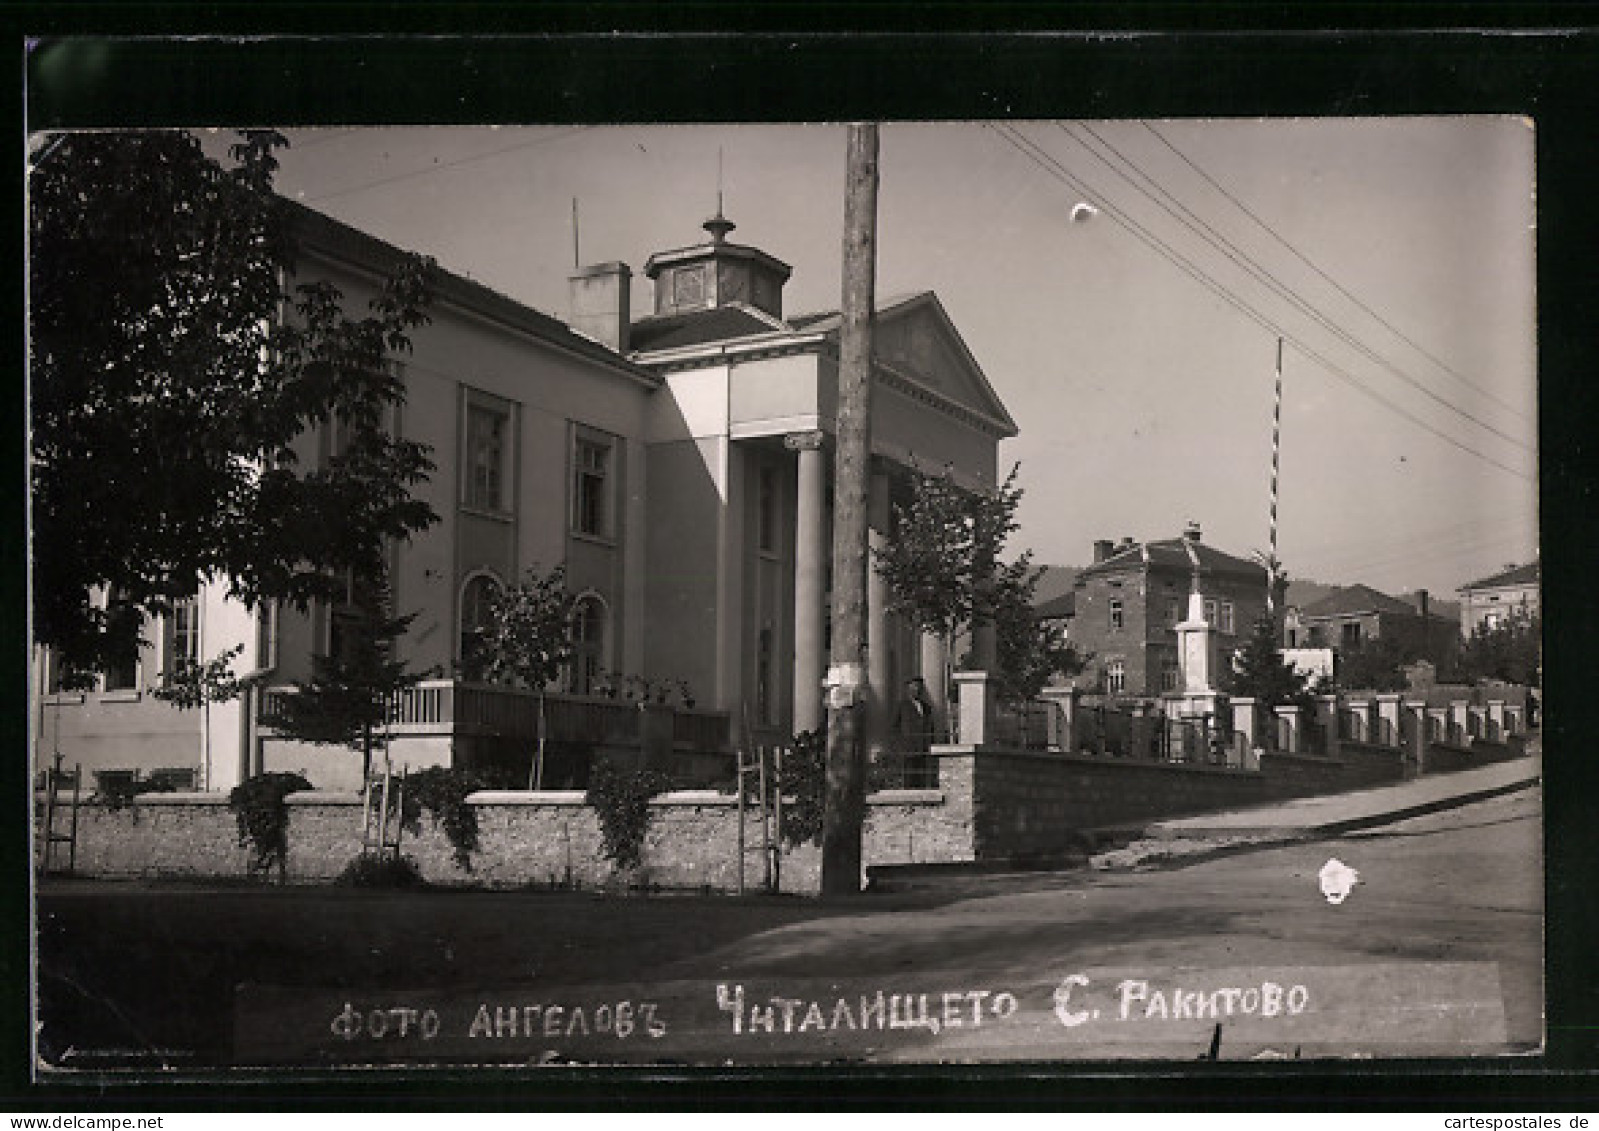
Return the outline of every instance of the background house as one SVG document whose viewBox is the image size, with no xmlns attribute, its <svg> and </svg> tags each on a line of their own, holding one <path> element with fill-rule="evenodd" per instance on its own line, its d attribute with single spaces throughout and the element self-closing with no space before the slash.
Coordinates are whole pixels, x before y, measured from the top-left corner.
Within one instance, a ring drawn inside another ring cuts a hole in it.
<svg viewBox="0 0 1599 1131">
<path fill-rule="evenodd" d="M 1362 584 L 1342 587 L 1303 607 L 1289 609 L 1284 617 L 1283 644 L 1288 649 L 1329 649 L 1341 655 L 1381 642 L 1392 647 L 1401 663 L 1424 659 L 1437 666 L 1444 665 L 1459 652 L 1460 636 L 1453 618 L 1432 614 L 1428 592 L 1419 590 L 1415 606 Z"/>
<path fill-rule="evenodd" d="M 1480 627 L 1492 630 L 1514 617 L 1529 618 L 1540 613 L 1540 563 L 1535 561 L 1522 565 L 1509 566 L 1501 572 L 1460 587 L 1460 632 L 1468 637 Z"/>
</svg>

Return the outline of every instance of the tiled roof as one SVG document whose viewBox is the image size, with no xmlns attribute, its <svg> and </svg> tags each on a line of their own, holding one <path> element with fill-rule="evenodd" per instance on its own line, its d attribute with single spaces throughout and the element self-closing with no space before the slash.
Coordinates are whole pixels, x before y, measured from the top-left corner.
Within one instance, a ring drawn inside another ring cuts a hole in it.
<svg viewBox="0 0 1599 1131">
<path fill-rule="evenodd" d="M 431 280 L 437 297 L 500 321 L 561 348 L 599 363 L 648 384 L 659 386 L 661 378 L 602 345 L 578 333 L 559 320 L 442 266 L 436 266 Z M 406 254 L 393 244 L 292 200 L 278 198 L 298 236 L 312 250 L 387 272 Z"/>
<path fill-rule="evenodd" d="M 1202 542 L 1189 543 L 1184 536 L 1135 544 L 1120 549 L 1104 561 L 1085 567 L 1079 576 L 1142 567 L 1146 559 L 1151 568 L 1190 572 L 1194 566 L 1187 550 L 1192 549 L 1197 557 L 1202 574 L 1240 576 L 1265 582 L 1265 568 L 1260 563 L 1223 552 Z"/>
<path fill-rule="evenodd" d="M 1538 584 L 1540 579 L 1540 561 L 1534 561 L 1527 564 L 1512 567 L 1499 573 L 1460 587 L 1460 591 L 1515 585 Z"/>
<path fill-rule="evenodd" d="M 649 352 L 739 339 L 772 332 L 777 328 L 749 309 L 738 306 L 723 306 L 680 314 L 640 319 L 631 325 L 630 346 L 634 351 Z"/>
<path fill-rule="evenodd" d="M 1075 615 L 1075 591 L 1069 591 L 1034 606 L 1033 612 L 1036 619 L 1041 620 L 1068 618 Z"/>
<path fill-rule="evenodd" d="M 1340 588 L 1300 610 L 1301 620 L 1353 615 L 1363 613 L 1391 613 L 1418 616 L 1420 611 L 1412 605 L 1362 584 Z"/>
<path fill-rule="evenodd" d="M 841 319 L 841 312 L 837 309 L 792 314 L 786 318 L 787 323 L 797 330 L 829 330 L 836 329 Z M 915 300 L 931 295 L 930 290 L 897 294 L 876 300 L 875 313 L 880 316 L 901 306 L 906 305 Z"/>
</svg>

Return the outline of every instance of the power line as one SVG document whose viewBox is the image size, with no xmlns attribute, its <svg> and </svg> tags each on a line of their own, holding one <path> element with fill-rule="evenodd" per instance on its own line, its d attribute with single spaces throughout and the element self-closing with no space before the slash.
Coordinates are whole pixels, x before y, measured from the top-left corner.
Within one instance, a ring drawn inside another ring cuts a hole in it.
<svg viewBox="0 0 1599 1131">
<path fill-rule="evenodd" d="M 1421 548 L 1413 552 L 1361 560 L 1354 563 L 1339 565 L 1335 557 L 1330 563 L 1319 558 L 1322 568 L 1348 575 L 1415 566 L 1441 559 L 1460 559 L 1464 556 L 1515 543 L 1519 545 L 1521 535 L 1507 531 L 1503 536 L 1463 544 Z"/>
<path fill-rule="evenodd" d="M 1189 230 L 1194 232 L 1252 277 L 1318 323 L 1340 340 L 1442 407 L 1530 454 L 1533 450 L 1516 437 L 1499 429 L 1433 392 L 1398 368 L 1322 313 L 1276 276 L 1188 208 L 1089 125 L 1081 122 L 1080 127 L 1180 211 L 1182 216 L 1134 181 L 1070 130 L 1064 122 L 1057 126 L 1089 153 Z"/>
<path fill-rule="evenodd" d="M 1105 213 L 1156 252 L 1272 335 L 1282 337 L 1304 356 L 1315 362 L 1327 372 L 1437 438 L 1515 477 L 1531 482 L 1532 477 L 1443 432 L 1358 380 L 1333 362 L 1248 304 L 1134 219 L 1109 202 L 1109 198 L 1070 172 L 1052 155 L 1011 126 L 991 124 L 991 128 L 1044 172 L 1076 192 L 1099 200 Z"/>
<path fill-rule="evenodd" d="M 1159 131 L 1153 124 L 1146 121 L 1141 124 L 1184 163 L 1288 251 L 1351 302 L 1441 369 L 1465 385 L 1524 421 L 1530 420 L 1526 414 L 1470 380 L 1378 313 L 1302 253 Z"/>
<path fill-rule="evenodd" d="M 581 126 L 550 134 L 494 150 L 405 172 L 306 199 L 306 203 L 320 203 L 376 188 L 499 156 L 508 153 L 531 148 L 584 132 L 595 127 Z"/>
</svg>

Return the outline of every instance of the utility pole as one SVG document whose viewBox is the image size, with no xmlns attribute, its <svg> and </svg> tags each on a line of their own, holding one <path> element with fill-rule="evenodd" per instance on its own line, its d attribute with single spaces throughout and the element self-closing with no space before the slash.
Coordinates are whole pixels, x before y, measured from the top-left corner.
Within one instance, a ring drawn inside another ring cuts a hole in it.
<svg viewBox="0 0 1599 1131">
<path fill-rule="evenodd" d="M 867 492 L 871 421 L 870 406 L 878 180 L 878 132 L 876 124 L 852 124 L 848 129 L 840 343 L 834 485 L 832 633 L 828 690 L 828 720 L 821 881 L 822 894 L 854 894 L 860 892 L 865 783 L 863 719 L 866 678 L 865 646 L 868 525 Z"/>
</svg>

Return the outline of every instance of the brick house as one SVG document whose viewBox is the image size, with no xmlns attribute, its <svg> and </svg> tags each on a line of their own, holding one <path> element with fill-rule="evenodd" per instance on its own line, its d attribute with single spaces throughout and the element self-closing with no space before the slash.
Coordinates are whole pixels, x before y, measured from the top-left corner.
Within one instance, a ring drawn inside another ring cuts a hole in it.
<svg viewBox="0 0 1599 1131">
<path fill-rule="evenodd" d="M 1095 541 L 1093 563 L 1080 572 L 1074 584 L 1070 639 L 1088 663 L 1077 684 L 1113 694 L 1154 697 L 1177 692 L 1179 684 L 1177 624 L 1186 618 L 1189 595 L 1197 579 L 1206 619 L 1216 630 L 1215 643 L 1219 656 L 1227 656 L 1240 647 L 1266 609 L 1267 577 L 1265 566 L 1203 544 L 1199 525 L 1191 523 L 1180 537 L 1139 543 L 1129 538 Z"/>
<path fill-rule="evenodd" d="M 1379 640 L 1396 645 L 1406 659 L 1426 658 L 1435 664 L 1453 657 L 1459 649 L 1459 634 L 1452 618 L 1434 615 L 1429 611 L 1427 590 L 1419 590 L 1415 606 L 1362 584 L 1340 588 L 1303 608 L 1290 609 L 1285 617 L 1283 641 L 1288 648 L 1330 648 L 1337 652 L 1349 652 Z"/>
</svg>

